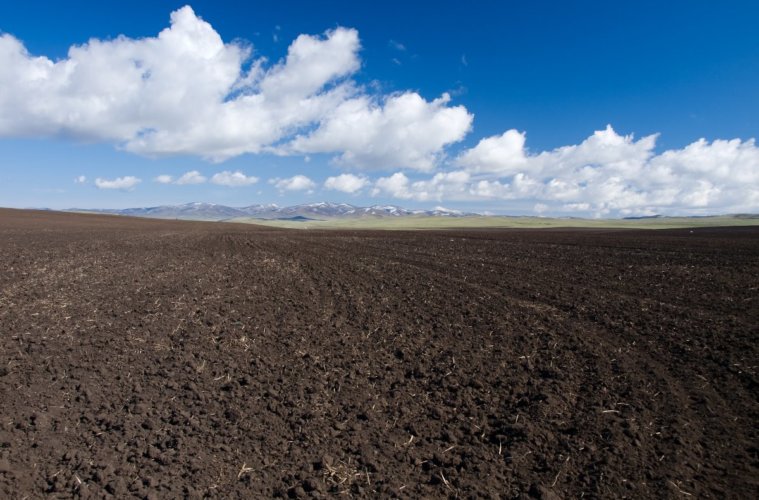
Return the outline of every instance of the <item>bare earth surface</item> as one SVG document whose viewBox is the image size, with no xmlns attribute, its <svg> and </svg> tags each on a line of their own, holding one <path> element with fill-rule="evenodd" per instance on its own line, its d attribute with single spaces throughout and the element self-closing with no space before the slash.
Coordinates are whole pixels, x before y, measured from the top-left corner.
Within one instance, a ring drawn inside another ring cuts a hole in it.
<svg viewBox="0 0 759 500">
<path fill-rule="evenodd" d="M 520 230 L 436 232 L 332 232 L 288 231 L 229 224 L 177 222 L 0 209 L 0 497 L 250 498 L 275 496 L 569 498 L 592 497 L 665 498 L 757 498 L 759 494 L 759 356 L 759 228 L 654 231 Z"/>
</svg>

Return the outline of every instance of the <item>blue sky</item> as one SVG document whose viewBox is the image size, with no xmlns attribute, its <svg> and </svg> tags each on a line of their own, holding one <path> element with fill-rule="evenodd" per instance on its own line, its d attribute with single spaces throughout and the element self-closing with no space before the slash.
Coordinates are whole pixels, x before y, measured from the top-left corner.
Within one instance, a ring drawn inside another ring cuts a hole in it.
<svg viewBox="0 0 759 500">
<path fill-rule="evenodd" d="M 498 213 L 617 216 L 658 213 L 689 214 L 759 211 L 759 153 L 753 140 L 759 130 L 759 5 L 755 2 L 528 2 L 448 2 L 407 4 L 403 2 L 296 2 L 190 2 L 150 2 L 35 2 L 0 5 L 0 85 L 6 89 L 0 97 L 0 207 L 121 207 L 204 201 L 236 205 L 273 202 L 283 204 L 328 200 L 359 204 L 392 203 L 410 207 L 445 207 Z M 187 172 L 197 172 L 196 183 L 176 184 Z M 155 182 L 159 175 L 170 176 L 172 182 Z"/>
</svg>

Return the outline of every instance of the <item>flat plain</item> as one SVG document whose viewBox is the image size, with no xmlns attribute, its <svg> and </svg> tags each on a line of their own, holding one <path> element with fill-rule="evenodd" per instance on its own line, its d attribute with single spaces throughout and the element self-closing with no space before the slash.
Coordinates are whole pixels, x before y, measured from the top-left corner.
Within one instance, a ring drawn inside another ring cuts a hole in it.
<svg viewBox="0 0 759 500">
<path fill-rule="evenodd" d="M 458 216 L 454 217 L 426 216 L 335 218 L 303 220 L 262 219 L 247 217 L 229 219 L 228 222 L 249 223 L 259 225 L 292 229 L 337 229 L 350 230 L 361 229 L 384 230 L 421 230 L 516 229 L 667 229 L 733 226 L 735 227 L 759 226 L 759 215 L 727 215 L 725 216 L 690 217 L 659 217 L 628 219 L 555 218 L 527 216 Z"/>
<path fill-rule="evenodd" d="M 759 494 L 759 342 L 759 227 L 657 230 L 561 229 L 493 229 L 430 231 L 287 230 L 240 224 L 167 221 L 0 209 L 0 497 L 239 498 L 283 497 L 520 498 L 756 498 Z"/>
</svg>

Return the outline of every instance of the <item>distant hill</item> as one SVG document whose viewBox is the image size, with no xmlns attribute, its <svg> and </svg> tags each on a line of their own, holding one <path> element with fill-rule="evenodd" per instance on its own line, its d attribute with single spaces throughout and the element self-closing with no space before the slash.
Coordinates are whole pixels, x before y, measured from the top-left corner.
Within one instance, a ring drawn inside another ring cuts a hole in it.
<svg viewBox="0 0 759 500">
<path fill-rule="evenodd" d="M 377 205 L 364 207 L 343 203 L 322 202 L 283 207 L 273 204 L 256 204 L 244 207 L 231 207 L 212 203 L 195 202 L 187 204 L 137 208 L 117 209 L 70 209 L 65 211 L 99 213 L 150 218 L 219 221 L 240 218 L 253 218 L 265 220 L 278 220 L 303 221 L 324 219 L 405 217 L 410 216 L 449 217 L 478 216 L 479 214 L 451 210 L 440 207 L 430 210 L 411 210 L 393 205 Z"/>
</svg>

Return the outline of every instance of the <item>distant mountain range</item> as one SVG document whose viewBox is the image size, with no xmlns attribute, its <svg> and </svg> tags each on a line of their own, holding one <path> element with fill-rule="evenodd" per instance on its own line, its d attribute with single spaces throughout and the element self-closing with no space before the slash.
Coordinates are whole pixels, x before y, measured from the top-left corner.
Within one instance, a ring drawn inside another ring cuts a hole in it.
<svg viewBox="0 0 759 500">
<path fill-rule="evenodd" d="M 173 205 L 139 208 L 115 209 L 70 209 L 66 211 L 98 213 L 151 218 L 217 221 L 245 218 L 268 220 L 312 220 L 346 218 L 359 218 L 368 217 L 373 218 L 419 216 L 438 217 L 451 217 L 476 216 L 481 214 L 464 212 L 437 207 L 432 210 L 411 210 L 393 205 L 378 205 L 362 207 L 344 203 L 334 203 L 324 202 L 282 207 L 275 204 L 262 205 L 258 204 L 244 207 L 232 207 L 211 203 L 196 202 L 179 205 Z"/>
</svg>

